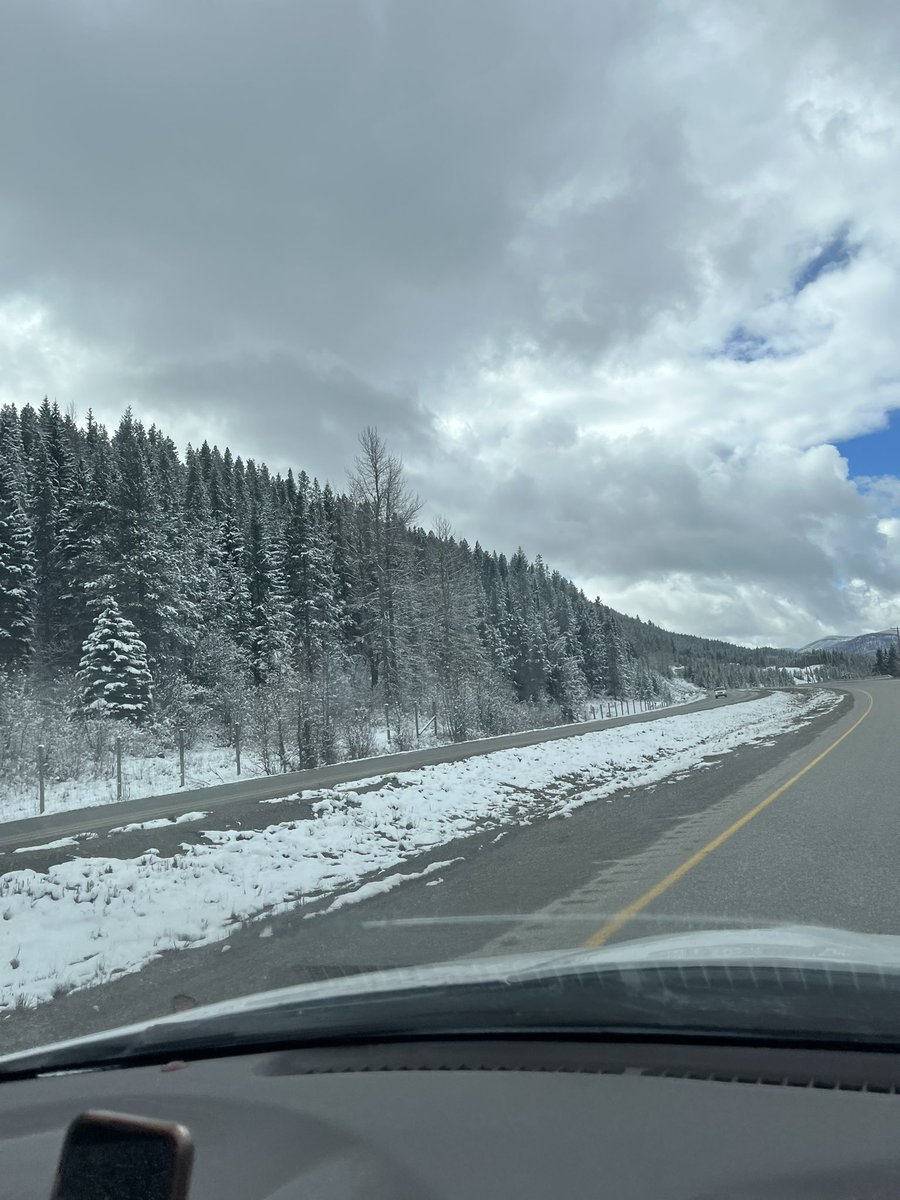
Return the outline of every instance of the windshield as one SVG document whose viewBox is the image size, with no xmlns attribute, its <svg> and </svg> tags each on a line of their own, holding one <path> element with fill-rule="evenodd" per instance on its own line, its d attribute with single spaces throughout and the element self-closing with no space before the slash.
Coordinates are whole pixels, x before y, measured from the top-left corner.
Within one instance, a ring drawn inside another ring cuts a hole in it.
<svg viewBox="0 0 900 1200">
<path fill-rule="evenodd" d="M 890 5 L 730 3 L 556 4 L 367 0 L 296 5 L 9 0 L 0 47 L 0 357 L 0 1055 L 296 986 L 373 997 L 390 984 L 375 973 L 442 964 L 523 979 L 551 964 L 692 963 L 767 962 L 767 983 L 707 1017 L 715 1029 L 731 1014 L 759 1037 L 836 1020 L 833 1009 L 799 1001 L 824 971 L 887 972 L 900 971 L 896 861 L 900 635 L 898 431 L 898 15 Z M 598 1025 L 657 1020 L 666 995 L 638 976 L 594 1005 Z M 900 1036 L 900 1016 L 841 992 L 843 1036 Z M 520 1020 L 565 1023 L 549 987 Z M 405 1004 L 402 1027 L 436 1019 L 434 996 Z M 783 965 L 803 971 L 797 993 L 773 1003 Z"/>
</svg>

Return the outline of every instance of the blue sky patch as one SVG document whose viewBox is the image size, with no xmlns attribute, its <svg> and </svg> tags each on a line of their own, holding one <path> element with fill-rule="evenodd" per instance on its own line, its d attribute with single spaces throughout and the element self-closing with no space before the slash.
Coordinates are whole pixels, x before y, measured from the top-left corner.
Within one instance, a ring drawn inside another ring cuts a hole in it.
<svg viewBox="0 0 900 1200">
<path fill-rule="evenodd" d="M 800 268 L 791 281 L 790 294 L 795 297 L 825 274 L 846 269 L 859 254 L 861 243 L 851 241 L 849 235 L 849 225 L 845 224 Z M 764 359 L 774 359 L 792 357 L 798 350 L 778 349 L 778 342 L 750 330 L 742 322 L 733 327 L 718 349 L 709 354 L 714 358 L 728 358 L 736 362 L 749 363 Z"/>
<path fill-rule="evenodd" d="M 843 226 L 801 269 L 794 278 L 792 285 L 793 294 L 797 295 L 826 272 L 845 269 L 859 253 L 860 245 L 849 242 L 849 227 Z"/>
<path fill-rule="evenodd" d="M 850 477 L 871 476 L 900 475 L 900 410 L 889 413 L 888 427 L 877 432 L 836 443 L 836 447 L 841 455 L 848 460 Z"/>
<path fill-rule="evenodd" d="M 739 362 L 752 362 L 760 359 L 780 357 L 777 351 L 765 337 L 751 332 L 740 324 L 733 328 L 724 341 L 720 349 L 716 352 L 715 357 L 726 357 Z"/>
</svg>

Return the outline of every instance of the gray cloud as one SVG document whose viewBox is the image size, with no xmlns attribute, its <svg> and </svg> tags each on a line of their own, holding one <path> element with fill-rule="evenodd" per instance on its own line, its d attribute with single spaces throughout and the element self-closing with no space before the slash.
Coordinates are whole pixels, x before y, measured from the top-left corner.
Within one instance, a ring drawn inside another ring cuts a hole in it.
<svg viewBox="0 0 900 1200">
<path fill-rule="evenodd" d="M 304 345 L 390 367 L 436 324 L 467 325 L 460 297 L 499 266 L 530 176 L 543 179 L 555 152 L 549 134 L 565 95 L 565 60 L 544 54 L 550 19 L 513 20 L 511 5 L 450 8 L 412 4 L 221 5 L 202 3 L 122 6 L 14 4 L 3 62 L 5 260 L 9 279 L 21 288 L 40 288 L 87 337 L 137 333 L 150 351 L 257 334 L 301 340 Z"/>
<path fill-rule="evenodd" d="M 407 458 L 422 453 L 432 442 L 434 436 L 429 416 L 413 399 L 382 390 L 340 365 L 317 364 L 282 351 L 203 362 L 178 361 L 140 373 L 131 383 L 134 395 L 163 413 L 176 394 L 187 394 L 200 410 L 214 413 L 221 429 L 240 428 L 248 419 L 248 410 L 256 409 L 258 418 L 273 426 L 261 432 L 261 441 L 271 441 L 280 447 L 272 457 L 277 466 L 302 467 L 343 489 L 348 465 L 356 451 L 356 433 L 370 423 L 376 425 Z"/>
<path fill-rule="evenodd" d="M 820 443 L 874 426 L 900 396 L 892 314 L 900 301 L 896 63 L 900 22 L 891 3 L 813 2 L 591 4 L 584 0 L 464 0 L 448 5 L 410 0 L 214 3 L 210 0 L 7 1 L 0 50 L 0 344 L 3 399 L 37 399 L 45 392 L 110 418 L 127 402 L 187 440 L 209 435 L 243 453 L 341 482 L 360 426 L 374 422 L 406 458 L 417 487 L 470 538 L 508 548 L 520 541 L 608 597 L 698 630 L 801 641 L 833 622 L 845 628 L 875 620 L 900 592 L 893 538 L 877 525 L 895 510 L 857 491 Z M 836 230 L 846 230 L 859 254 L 794 294 L 794 281 Z M 737 329 L 790 353 L 734 363 L 709 358 Z"/>
</svg>

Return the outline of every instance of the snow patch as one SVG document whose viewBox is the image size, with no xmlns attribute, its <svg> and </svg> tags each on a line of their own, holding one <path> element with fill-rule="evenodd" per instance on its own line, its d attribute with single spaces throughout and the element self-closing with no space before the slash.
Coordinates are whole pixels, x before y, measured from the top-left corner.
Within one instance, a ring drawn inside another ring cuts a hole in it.
<svg viewBox="0 0 900 1200">
<path fill-rule="evenodd" d="M 193 822 L 210 817 L 209 811 L 193 811 L 173 817 L 167 817 L 132 823 L 112 828 L 108 831 L 110 835 L 128 833 L 163 828 L 185 823 Z"/>
<path fill-rule="evenodd" d="M 396 873 L 380 880 L 371 881 L 350 892 L 339 895 L 330 905 L 319 913 L 307 914 L 309 916 L 325 915 L 353 903 L 357 903 L 392 890 L 403 883 L 422 878 L 461 860 L 457 858 L 440 862 L 432 863 L 421 871 L 408 873 Z"/>
<path fill-rule="evenodd" d="M 75 845 L 79 844 L 77 836 L 67 836 L 45 844 L 16 848 L 12 853 L 26 853 L 53 850 Z"/>
</svg>

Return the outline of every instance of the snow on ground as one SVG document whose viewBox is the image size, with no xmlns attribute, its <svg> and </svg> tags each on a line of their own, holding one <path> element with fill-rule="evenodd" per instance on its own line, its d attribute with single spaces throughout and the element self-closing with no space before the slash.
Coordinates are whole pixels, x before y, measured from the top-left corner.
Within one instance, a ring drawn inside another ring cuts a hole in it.
<svg viewBox="0 0 900 1200">
<path fill-rule="evenodd" d="M 78 844 L 78 838 L 74 836 L 70 836 L 60 838 L 44 844 L 17 848 L 12 853 L 26 853 L 53 850 L 73 846 Z"/>
<path fill-rule="evenodd" d="M 208 812 L 188 812 L 175 817 L 166 817 L 139 822 L 131 823 L 121 826 L 112 828 L 108 831 L 110 835 L 121 834 L 154 829 L 171 827 L 172 825 L 195 822 L 204 819 L 210 815 Z"/>
<path fill-rule="evenodd" d="M 171 757 L 123 755 L 124 800 L 134 799 L 180 791 L 180 772 L 177 749 L 173 748 Z M 116 802 L 116 782 L 114 777 L 109 779 L 96 778 L 48 781 L 45 790 L 45 811 L 50 814 Z M 234 748 L 204 745 L 186 751 L 186 790 L 237 781 Z M 38 812 L 37 782 L 31 792 L 0 793 L 0 821 L 10 821 L 35 816 Z M 242 753 L 242 779 L 264 775 L 263 764 L 251 754 Z"/>
<path fill-rule="evenodd" d="M 825 668 L 821 665 L 815 664 L 808 667 L 790 667 L 784 668 L 793 679 L 795 683 L 801 684 L 817 682 Z"/>
<path fill-rule="evenodd" d="M 704 698 L 708 694 L 707 690 L 699 687 L 686 679 L 677 676 L 665 682 L 671 694 L 673 705 L 691 703 Z"/>
<path fill-rule="evenodd" d="M 704 767 L 710 758 L 745 744 L 764 742 L 840 703 L 838 694 L 822 692 L 776 693 L 754 701 L 670 717 L 407 772 L 367 792 L 365 780 L 319 794 L 311 818 L 274 824 L 257 831 L 236 829 L 205 831 L 206 844 L 188 845 L 169 859 L 150 849 L 136 859 L 74 858 L 40 873 L 32 870 L 11 871 L 0 879 L 0 1008 L 40 1003 L 62 990 L 95 984 L 138 969 L 165 951 L 223 940 L 240 921 L 281 912 L 342 892 L 331 905 L 357 900 L 387 885 L 384 879 L 366 883 L 367 876 L 388 871 L 423 852 L 478 831 L 567 814 L 575 807 Z"/>
<path fill-rule="evenodd" d="M 265 776 L 262 760 L 247 751 L 242 751 L 242 775 L 237 777 L 234 748 L 201 745 L 185 750 L 185 790 Z M 156 796 L 180 791 L 180 772 L 177 749 L 173 746 L 169 757 L 154 756 L 123 755 L 123 800 L 129 800 Z M 45 813 L 50 814 L 116 802 L 116 779 L 111 777 L 47 781 L 45 789 Z M 38 816 L 38 794 L 36 777 L 32 789 L 7 793 L 0 791 L 0 822 Z M 706 694 L 683 680 L 676 680 L 670 684 L 674 692 L 673 707 L 693 702 Z M 375 748 L 372 757 L 393 753 L 397 747 L 392 745 L 385 730 L 376 728 L 373 732 Z M 416 748 L 442 744 L 442 740 L 423 734 Z M 598 718 L 604 715 L 606 702 L 598 700 L 595 705 Z"/>
<path fill-rule="evenodd" d="M 390 891 L 405 882 L 425 877 L 463 860 L 458 857 L 451 859 L 433 863 L 416 872 L 397 872 L 383 878 L 364 883 L 353 891 L 342 893 L 319 914 L 309 915 L 322 915 L 332 912 L 349 904 L 356 903 Z"/>
</svg>

